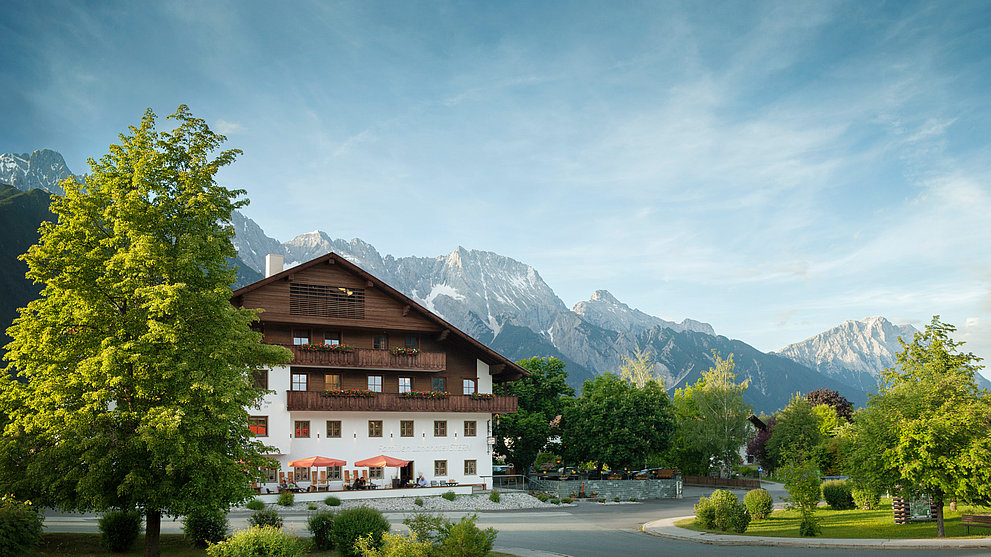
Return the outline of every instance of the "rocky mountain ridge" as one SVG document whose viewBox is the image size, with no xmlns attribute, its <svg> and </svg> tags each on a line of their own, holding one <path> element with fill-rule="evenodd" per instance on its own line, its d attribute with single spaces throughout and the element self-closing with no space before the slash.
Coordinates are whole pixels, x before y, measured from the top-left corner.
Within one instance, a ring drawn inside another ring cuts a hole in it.
<svg viewBox="0 0 991 557">
<path fill-rule="evenodd" d="M 27 191 L 38 189 L 60 195 L 64 193 L 59 182 L 72 175 L 60 153 L 47 149 L 40 149 L 29 153 L 18 154 L 10 153 L 0 154 L 0 183 L 11 185 L 20 190 Z"/>
</svg>

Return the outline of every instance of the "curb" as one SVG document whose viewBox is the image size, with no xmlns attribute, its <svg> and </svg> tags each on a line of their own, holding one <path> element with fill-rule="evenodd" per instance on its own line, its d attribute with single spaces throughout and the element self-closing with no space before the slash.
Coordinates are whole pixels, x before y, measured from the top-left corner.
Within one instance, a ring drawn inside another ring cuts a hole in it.
<svg viewBox="0 0 991 557">
<path fill-rule="evenodd" d="M 851 549 L 991 549 L 991 538 L 965 539 L 845 539 L 790 538 L 747 536 L 698 532 L 674 526 L 675 521 L 694 517 L 690 516 L 661 519 L 643 524 L 640 529 L 648 535 L 691 542 L 723 546 L 758 546 Z"/>
</svg>

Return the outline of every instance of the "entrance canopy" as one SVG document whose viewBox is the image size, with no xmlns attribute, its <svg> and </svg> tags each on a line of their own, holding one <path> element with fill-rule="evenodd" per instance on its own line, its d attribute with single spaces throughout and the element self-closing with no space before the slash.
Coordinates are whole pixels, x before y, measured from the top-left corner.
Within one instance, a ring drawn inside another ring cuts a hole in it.
<svg viewBox="0 0 991 557">
<path fill-rule="evenodd" d="M 354 462 L 354 466 L 359 467 L 402 467 L 408 465 L 409 461 L 383 455 L 378 456 Z"/>
<path fill-rule="evenodd" d="M 287 464 L 291 467 L 299 467 L 303 468 L 310 467 L 322 467 L 345 466 L 347 461 L 342 460 L 318 456 L 306 458 L 292 461 Z"/>
</svg>

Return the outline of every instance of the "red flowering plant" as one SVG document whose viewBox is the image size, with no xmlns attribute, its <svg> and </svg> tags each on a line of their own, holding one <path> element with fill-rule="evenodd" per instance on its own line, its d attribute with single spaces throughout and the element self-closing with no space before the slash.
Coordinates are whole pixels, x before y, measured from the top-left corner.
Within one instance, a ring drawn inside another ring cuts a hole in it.
<svg viewBox="0 0 991 557">
<path fill-rule="evenodd" d="M 450 397 L 450 393 L 437 391 L 407 391 L 409 392 L 400 393 L 398 397 L 403 398 L 428 399 L 445 399 Z"/>
<path fill-rule="evenodd" d="M 418 348 L 404 347 L 393 347 L 390 352 L 394 355 L 415 356 L 420 352 Z"/>
<path fill-rule="evenodd" d="M 375 397 L 375 391 L 360 389 L 328 389 L 323 394 L 324 396 L 335 397 L 345 397 L 366 398 Z"/>
<path fill-rule="evenodd" d="M 475 392 L 470 395 L 473 400 L 490 400 L 495 398 L 495 395 L 491 393 L 479 393 Z"/>
<path fill-rule="evenodd" d="M 355 348 L 354 346 L 346 344 L 303 344 L 298 346 L 303 351 L 326 352 L 352 352 Z"/>
</svg>

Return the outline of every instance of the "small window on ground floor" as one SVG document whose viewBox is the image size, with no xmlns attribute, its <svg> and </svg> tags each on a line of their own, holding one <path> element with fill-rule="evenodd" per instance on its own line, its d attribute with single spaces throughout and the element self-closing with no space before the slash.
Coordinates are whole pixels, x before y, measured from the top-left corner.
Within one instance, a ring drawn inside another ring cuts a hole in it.
<svg viewBox="0 0 991 557">
<path fill-rule="evenodd" d="M 400 420 L 400 437 L 414 437 L 414 420 Z"/>
<path fill-rule="evenodd" d="M 447 476 L 447 460 L 434 460 L 434 476 Z"/>
<path fill-rule="evenodd" d="M 264 483 L 278 483 L 278 469 L 264 469 L 265 478 Z"/>
<path fill-rule="evenodd" d="M 294 467 L 295 477 L 295 481 L 310 481 L 310 468 L 306 467 Z"/>
<path fill-rule="evenodd" d="M 369 479 L 384 479 L 384 467 L 369 467 Z"/>
<path fill-rule="evenodd" d="M 477 460 L 464 460 L 464 475 L 477 475 Z"/>
<path fill-rule="evenodd" d="M 443 420 L 434 421 L 434 437 L 447 437 L 447 422 Z"/>
<path fill-rule="evenodd" d="M 341 425 L 341 421 L 337 420 L 327 420 L 326 423 L 326 438 L 340 438 L 342 429 Z"/>
<path fill-rule="evenodd" d="M 370 420 L 368 423 L 368 437 L 383 437 L 383 422 L 380 420 Z"/>
<path fill-rule="evenodd" d="M 331 467 L 327 467 L 327 480 L 340 480 L 342 477 L 342 466 L 333 466 Z"/>
</svg>

